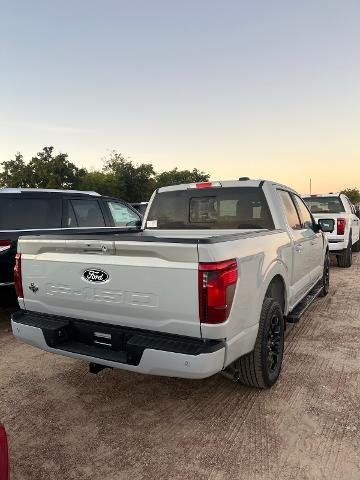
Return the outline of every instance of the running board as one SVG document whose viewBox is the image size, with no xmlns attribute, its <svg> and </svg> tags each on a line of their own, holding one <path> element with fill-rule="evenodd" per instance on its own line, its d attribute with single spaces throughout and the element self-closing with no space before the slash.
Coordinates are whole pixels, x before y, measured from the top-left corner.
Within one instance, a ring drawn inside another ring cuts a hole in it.
<svg viewBox="0 0 360 480">
<path fill-rule="evenodd" d="M 313 288 L 295 308 L 290 312 L 286 318 L 287 323 L 297 323 L 306 310 L 307 310 L 317 297 L 322 293 L 323 286 L 318 284 L 313 287 Z"/>
</svg>

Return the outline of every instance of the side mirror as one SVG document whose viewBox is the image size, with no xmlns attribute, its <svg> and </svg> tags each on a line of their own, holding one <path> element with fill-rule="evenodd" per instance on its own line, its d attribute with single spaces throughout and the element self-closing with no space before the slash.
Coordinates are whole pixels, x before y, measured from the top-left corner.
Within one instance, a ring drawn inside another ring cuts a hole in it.
<svg viewBox="0 0 360 480">
<path fill-rule="evenodd" d="M 322 231 L 327 233 L 331 233 L 334 231 L 335 225 L 335 221 L 332 219 L 319 219 L 318 222 L 318 224 L 320 228 Z"/>
</svg>

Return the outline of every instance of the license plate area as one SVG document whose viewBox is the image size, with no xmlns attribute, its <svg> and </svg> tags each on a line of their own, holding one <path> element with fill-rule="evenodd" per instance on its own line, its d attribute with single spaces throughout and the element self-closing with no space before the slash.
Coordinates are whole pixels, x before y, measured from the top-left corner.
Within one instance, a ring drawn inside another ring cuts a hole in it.
<svg viewBox="0 0 360 480">
<path fill-rule="evenodd" d="M 126 332 L 119 328 L 108 326 L 102 326 L 98 324 L 92 324 L 81 322 L 73 321 L 70 323 L 71 335 L 71 340 L 88 345 L 95 345 L 101 348 L 110 349 L 116 351 L 125 351 L 127 342 L 130 337 Z"/>
</svg>

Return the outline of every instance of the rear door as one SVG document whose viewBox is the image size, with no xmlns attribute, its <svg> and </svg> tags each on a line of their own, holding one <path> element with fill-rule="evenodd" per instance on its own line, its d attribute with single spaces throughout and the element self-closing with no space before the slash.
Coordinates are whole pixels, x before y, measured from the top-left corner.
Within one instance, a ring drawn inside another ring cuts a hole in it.
<svg viewBox="0 0 360 480">
<path fill-rule="evenodd" d="M 303 229 L 301 220 L 293 199 L 290 193 L 284 190 L 278 190 L 278 192 L 288 224 L 290 228 L 290 234 L 293 240 L 293 269 L 291 277 L 292 304 L 295 305 L 305 294 L 310 287 L 312 281 L 310 273 L 312 268 L 311 264 L 312 252 L 311 237 L 305 228 Z"/>
<path fill-rule="evenodd" d="M 302 229 L 301 231 L 306 239 L 306 242 L 310 242 L 310 247 L 308 256 L 309 258 L 309 270 L 312 283 L 314 283 L 322 276 L 323 272 L 324 247 L 323 244 L 323 236 L 321 232 L 314 233 L 314 221 L 309 210 L 303 201 L 299 196 L 293 194 L 292 196 L 299 213 L 301 221 Z"/>
</svg>

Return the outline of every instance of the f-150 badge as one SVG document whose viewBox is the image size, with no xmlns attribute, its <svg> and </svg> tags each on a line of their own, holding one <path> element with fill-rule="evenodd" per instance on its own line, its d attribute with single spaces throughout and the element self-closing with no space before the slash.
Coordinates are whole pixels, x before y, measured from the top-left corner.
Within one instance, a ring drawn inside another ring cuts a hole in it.
<svg viewBox="0 0 360 480">
<path fill-rule="evenodd" d="M 87 281 L 93 283 L 102 283 L 106 282 L 109 278 L 109 275 L 105 271 L 96 269 L 87 269 L 89 270 L 85 270 L 83 274 L 83 278 Z"/>
</svg>

